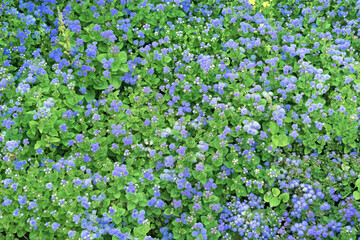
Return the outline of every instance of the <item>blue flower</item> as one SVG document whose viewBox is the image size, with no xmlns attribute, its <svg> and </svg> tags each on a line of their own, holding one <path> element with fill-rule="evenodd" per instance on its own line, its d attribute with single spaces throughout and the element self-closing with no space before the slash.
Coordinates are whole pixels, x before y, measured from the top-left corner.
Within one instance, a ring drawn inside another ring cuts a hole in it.
<svg viewBox="0 0 360 240">
<path fill-rule="evenodd" d="M 51 225 L 51 227 L 54 231 L 55 232 L 56 232 L 56 228 L 57 230 L 59 226 L 60 228 L 60 224 L 55 222 Z"/>
<path fill-rule="evenodd" d="M 47 189 L 53 189 L 52 183 L 47 183 L 46 186 Z"/>
<path fill-rule="evenodd" d="M 76 234 L 76 231 L 69 231 L 68 235 L 70 239 L 71 238 Z"/>
<path fill-rule="evenodd" d="M 61 131 L 66 132 L 67 132 L 67 128 L 66 124 L 64 124 L 60 126 Z"/>
<path fill-rule="evenodd" d="M 86 91 L 87 89 L 83 87 L 84 88 L 80 88 L 79 90 L 82 94 L 86 94 Z"/>
<path fill-rule="evenodd" d="M 103 66 L 105 69 L 111 69 L 111 64 L 115 61 L 113 60 L 115 59 L 111 58 L 108 60 L 106 60 L 105 58 L 102 60 Z"/>
<path fill-rule="evenodd" d="M 19 204 L 22 205 L 26 204 L 26 195 L 23 196 L 19 195 L 18 198 Z"/>
<path fill-rule="evenodd" d="M 36 149 L 36 153 L 41 154 L 43 153 L 43 150 L 41 148 L 37 148 L 39 149 Z"/>
<path fill-rule="evenodd" d="M 99 147 L 99 143 L 91 143 L 91 148 L 92 146 L 91 151 L 95 153 L 98 151 Z"/>
<path fill-rule="evenodd" d="M 4 199 L 4 203 L 3 201 L 2 206 L 6 206 L 10 205 L 13 201 L 9 199 L 8 200 L 6 196 L 2 199 Z"/>
<path fill-rule="evenodd" d="M 19 214 L 19 210 L 21 209 L 17 208 L 13 213 L 13 216 L 18 216 Z"/>
</svg>

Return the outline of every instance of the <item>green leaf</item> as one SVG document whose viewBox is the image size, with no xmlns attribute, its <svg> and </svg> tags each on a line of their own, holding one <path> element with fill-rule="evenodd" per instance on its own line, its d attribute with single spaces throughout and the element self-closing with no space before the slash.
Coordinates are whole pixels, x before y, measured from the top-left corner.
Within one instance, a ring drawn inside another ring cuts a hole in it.
<svg viewBox="0 0 360 240">
<path fill-rule="evenodd" d="M 272 191 L 273 195 L 276 197 L 280 194 L 280 190 L 277 188 L 273 188 Z"/>
<path fill-rule="evenodd" d="M 331 25 L 330 23 L 325 23 L 323 27 L 323 29 L 327 29 L 332 26 Z"/>
<path fill-rule="evenodd" d="M 127 205 L 127 209 L 130 211 L 136 208 L 136 204 L 134 202 L 128 201 Z"/>
<path fill-rule="evenodd" d="M 271 198 L 271 196 L 272 196 L 270 192 L 268 192 L 268 193 L 264 195 L 264 200 L 265 202 L 269 202 Z"/>
<path fill-rule="evenodd" d="M 165 56 L 165 59 L 164 59 L 166 63 L 169 63 L 171 61 L 171 57 L 167 56 Z"/>
<path fill-rule="evenodd" d="M 177 11 L 177 16 L 180 17 L 185 17 L 186 15 L 183 11 L 179 10 L 181 11 Z"/>
<path fill-rule="evenodd" d="M 109 81 L 112 86 L 116 89 L 117 89 L 121 86 L 122 82 L 120 79 L 120 76 L 111 76 L 110 80 Z"/>
<path fill-rule="evenodd" d="M 271 130 L 271 133 L 274 134 L 278 133 L 279 129 L 279 125 L 274 122 L 270 122 L 269 126 Z"/>
<path fill-rule="evenodd" d="M 60 142 L 60 139 L 55 137 L 50 137 L 50 138 L 49 142 L 52 143 Z"/>
<path fill-rule="evenodd" d="M 92 101 L 95 97 L 95 91 L 93 90 L 89 90 L 85 91 L 88 93 L 85 95 L 85 100 L 88 101 Z"/>
<path fill-rule="evenodd" d="M 145 237 L 150 230 L 150 224 L 147 224 L 139 227 L 135 227 L 134 230 L 134 237 L 141 238 Z"/>
<path fill-rule="evenodd" d="M 118 71 L 119 70 L 121 66 L 121 62 L 120 61 L 116 61 L 112 63 L 111 70 L 114 71 Z"/>
<path fill-rule="evenodd" d="M 169 208 L 165 210 L 164 214 L 170 216 L 171 214 L 171 208 L 170 210 Z"/>
<path fill-rule="evenodd" d="M 289 140 L 287 136 L 284 134 L 280 134 L 282 135 L 274 135 L 272 136 L 272 140 L 274 144 L 280 147 L 284 147 L 288 145 L 289 144 Z"/>
<path fill-rule="evenodd" d="M 91 19 L 91 17 L 87 17 L 86 14 L 87 13 L 82 13 L 79 18 L 81 22 L 91 22 L 92 17 Z"/>
<path fill-rule="evenodd" d="M 42 141 L 40 140 L 41 141 L 37 141 L 34 147 L 34 149 L 37 149 L 41 147 L 42 145 Z"/>
<path fill-rule="evenodd" d="M 270 205 L 273 207 L 278 206 L 280 204 L 280 200 L 276 197 L 273 197 L 270 201 Z"/>
<path fill-rule="evenodd" d="M 110 204 L 110 199 L 106 198 L 108 199 L 106 199 L 103 201 L 103 205 L 104 207 L 108 207 Z"/>
<path fill-rule="evenodd" d="M 356 200 L 360 200 L 360 192 L 359 191 L 355 191 L 354 190 L 353 195 L 355 199 Z"/>
<path fill-rule="evenodd" d="M 123 66 L 122 64 L 120 68 L 119 68 L 121 71 L 127 73 L 125 72 L 129 72 L 129 65 L 127 64 L 123 64 Z"/>
<path fill-rule="evenodd" d="M 287 202 L 289 201 L 289 197 L 290 198 L 288 193 L 282 193 L 279 197 L 279 199 L 286 203 Z"/>
<path fill-rule="evenodd" d="M 356 180 L 355 185 L 356 187 L 360 188 L 360 178 Z"/>
<path fill-rule="evenodd" d="M 120 51 L 122 52 L 119 52 L 118 58 L 118 62 L 121 63 L 125 63 L 127 60 L 127 55 L 125 51 Z"/>
<path fill-rule="evenodd" d="M 251 78 L 248 78 L 245 82 L 246 87 L 250 87 L 254 82 Z"/>
<path fill-rule="evenodd" d="M 94 85 L 94 89 L 99 90 L 103 90 L 108 88 L 108 84 L 107 80 L 100 80 L 100 82 L 98 82 Z"/>
<path fill-rule="evenodd" d="M 96 58 L 101 64 L 102 60 L 106 58 L 107 60 L 107 54 L 99 54 Z"/>
<path fill-rule="evenodd" d="M 49 135 L 54 137 L 58 136 L 58 134 L 57 130 L 56 130 L 53 128 L 51 128 L 49 132 Z"/>
</svg>

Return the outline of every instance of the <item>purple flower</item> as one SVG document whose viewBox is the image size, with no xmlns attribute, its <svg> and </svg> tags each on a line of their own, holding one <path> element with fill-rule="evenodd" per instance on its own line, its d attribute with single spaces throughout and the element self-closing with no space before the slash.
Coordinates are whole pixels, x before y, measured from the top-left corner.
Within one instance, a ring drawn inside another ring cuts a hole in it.
<svg viewBox="0 0 360 240">
<path fill-rule="evenodd" d="M 152 91 L 150 87 L 144 87 L 143 91 L 145 92 L 143 93 L 150 94 Z"/>
<path fill-rule="evenodd" d="M 144 126 L 148 126 L 152 123 L 151 122 L 147 117 L 143 124 Z"/>
<path fill-rule="evenodd" d="M 138 218 L 138 211 L 135 209 L 133 209 L 133 212 L 131 216 L 133 216 L 131 217 L 135 219 Z"/>
<path fill-rule="evenodd" d="M 111 69 L 111 64 L 115 61 L 113 60 L 115 59 L 111 58 L 108 60 L 106 60 L 105 58 L 102 60 L 103 66 L 105 69 Z"/>
<path fill-rule="evenodd" d="M 46 186 L 47 189 L 53 189 L 52 183 L 47 183 Z"/>
<path fill-rule="evenodd" d="M 165 204 L 163 200 L 159 199 L 158 199 L 155 205 L 155 207 L 159 208 L 163 208 Z"/>
<path fill-rule="evenodd" d="M 246 120 L 242 123 L 247 123 L 244 127 L 245 132 L 246 131 L 250 134 L 254 135 L 258 134 L 258 131 L 261 127 L 259 123 L 255 121 L 252 121 L 249 123 L 248 124 Z"/>
<path fill-rule="evenodd" d="M 21 209 L 17 208 L 13 213 L 13 216 L 18 216 L 19 214 L 19 210 Z"/>
<path fill-rule="evenodd" d="M 174 205 L 175 210 L 176 209 L 180 207 L 182 207 L 182 205 L 181 200 L 178 200 L 178 201 L 174 199 L 173 201 Z"/>
<path fill-rule="evenodd" d="M 112 176 L 123 177 L 124 175 L 127 176 L 129 174 L 126 168 L 126 165 L 122 164 L 124 165 L 119 166 L 121 167 L 117 166 L 115 167 L 112 173 L 114 175 Z"/>
<path fill-rule="evenodd" d="M 60 126 L 61 131 L 66 132 L 67 132 L 67 128 L 66 124 L 64 124 Z"/>
<path fill-rule="evenodd" d="M 201 140 L 197 146 L 200 150 L 207 151 L 208 151 L 209 147 L 209 144 Z"/>
<path fill-rule="evenodd" d="M 23 196 L 19 195 L 18 198 L 19 204 L 22 205 L 26 204 L 26 195 Z"/>
<path fill-rule="evenodd" d="M 112 15 L 113 16 L 118 14 L 118 10 L 116 9 L 111 9 L 110 12 Z"/>
<path fill-rule="evenodd" d="M 98 50 L 96 46 L 97 42 L 93 42 L 93 44 L 88 45 L 87 49 L 85 51 L 87 56 L 91 58 L 95 58 Z"/>
<path fill-rule="evenodd" d="M 331 205 L 326 202 L 324 204 L 320 206 L 320 210 L 325 211 L 330 210 L 331 209 Z"/>
<path fill-rule="evenodd" d="M 109 31 L 105 31 L 100 34 L 104 39 L 105 41 L 105 39 L 109 39 L 109 42 L 114 43 L 117 39 L 117 38 L 114 34 L 112 30 L 107 30 Z"/>
<path fill-rule="evenodd" d="M 15 183 L 10 186 L 12 187 L 14 192 L 16 192 L 17 191 L 18 183 Z"/>
<path fill-rule="evenodd" d="M 61 48 L 58 48 L 50 52 L 49 57 L 53 59 L 54 61 L 59 62 L 60 62 L 62 54 Z"/>
<path fill-rule="evenodd" d="M 181 147 L 175 151 L 183 156 L 185 156 L 185 152 L 187 148 L 185 147 Z"/>
<path fill-rule="evenodd" d="M 4 200 L 2 204 L 2 206 L 7 206 L 13 202 L 13 201 L 9 199 L 8 200 L 6 196 L 3 198 Z"/>
<path fill-rule="evenodd" d="M 131 135 L 127 137 L 124 137 L 123 140 L 125 147 L 127 145 L 131 145 L 133 141 L 132 138 L 134 137 Z"/>
<path fill-rule="evenodd" d="M 99 147 L 99 143 L 91 143 L 91 148 L 92 146 L 91 151 L 95 153 L 98 151 Z"/>
<path fill-rule="evenodd" d="M 68 235 L 70 239 L 71 238 L 76 234 L 76 231 L 69 231 Z"/>
<path fill-rule="evenodd" d="M 110 71 L 106 70 L 103 72 L 103 76 L 106 78 L 109 78 L 110 80 L 110 75 L 111 75 Z"/>
<path fill-rule="evenodd" d="M 32 216 L 30 223 L 29 222 L 30 226 L 34 227 L 35 231 L 37 229 L 36 224 L 36 220 L 32 219 L 34 218 Z"/>
<path fill-rule="evenodd" d="M 84 156 L 83 157 L 84 162 L 90 162 L 91 161 L 91 157 L 90 159 L 89 154 L 87 154 Z"/>
<path fill-rule="evenodd" d="M 41 154 L 43 153 L 43 150 L 41 148 L 37 148 L 39 149 L 36 149 L 36 153 Z"/>
<path fill-rule="evenodd" d="M 102 30 L 100 25 L 96 24 L 93 28 L 94 31 L 101 31 Z"/>
<path fill-rule="evenodd" d="M 85 94 L 87 89 L 84 87 L 82 88 L 80 88 L 79 91 L 83 94 Z"/>
<path fill-rule="evenodd" d="M 148 206 L 150 207 L 154 205 L 155 205 L 155 204 L 157 200 L 154 196 L 153 198 L 148 201 Z"/>
<path fill-rule="evenodd" d="M 60 227 L 61 224 L 59 224 L 55 222 L 52 224 L 52 228 L 55 232 L 59 226 Z"/>
<path fill-rule="evenodd" d="M 285 120 L 285 116 L 286 112 L 285 109 L 278 105 L 276 105 L 276 109 L 272 114 L 273 118 L 274 118 L 279 126 L 282 126 L 283 120 L 284 118 Z"/>
<path fill-rule="evenodd" d="M 171 155 L 166 157 L 165 156 L 164 162 L 165 160 L 165 167 L 174 167 L 174 164 L 173 164 L 176 159 Z"/>
<path fill-rule="evenodd" d="M 13 141 L 7 141 L 6 146 L 7 146 L 7 150 L 10 152 L 14 151 L 14 149 L 18 147 L 18 145 L 17 141 L 11 140 Z"/>
<path fill-rule="evenodd" d="M 76 139 L 76 141 L 81 143 L 82 141 L 83 143 L 83 139 L 86 137 L 84 135 L 80 134 L 78 135 L 77 135 L 75 139 Z"/>
</svg>

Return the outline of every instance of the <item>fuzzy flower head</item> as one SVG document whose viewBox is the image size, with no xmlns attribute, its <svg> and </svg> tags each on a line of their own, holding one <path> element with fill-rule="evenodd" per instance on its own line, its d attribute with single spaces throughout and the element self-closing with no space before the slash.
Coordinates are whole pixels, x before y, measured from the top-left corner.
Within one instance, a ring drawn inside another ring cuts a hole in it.
<svg viewBox="0 0 360 240">
<path fill-rule="evenodd" d="M 247 120 L 246 120 L 242 123 L 247 124 L 244 126 L 244 130 L 248 132 L 249 134 L 256 135 L 258 134 L 258 130 L 262 127 L 261 126 L 258 122 L 254 121 L 251 121 L 249 124 Z"/>
<path fill-rule="evenodd" d="M 113 60 L 115 59 L 111 58 L 108 60 L 104 58 L 103 60 L 102 58 L 102 61 L 104 69 L 111 69 L 111 64 L 115 61 Z"/>
</svg>

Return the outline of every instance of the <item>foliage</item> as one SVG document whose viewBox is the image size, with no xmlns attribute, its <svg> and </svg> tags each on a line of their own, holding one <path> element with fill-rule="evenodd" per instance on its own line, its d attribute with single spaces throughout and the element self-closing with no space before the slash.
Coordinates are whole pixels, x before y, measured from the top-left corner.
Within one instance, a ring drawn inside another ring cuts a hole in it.
<svg viewBox="0 0 360 240">
<path fill-rule="evenodd" d="M 65 1 L 57 0 L 25 1 L 2 1 L 0 8 L 0 148 L 0 235 L 6 239 L 147 239 L 303 239 L 355 239 L 359 234 L 360 211 L 359 106 L 357 99 L 360 88 L 358 55 L 356 51 L 360 46 L 359 15 L 360 1 L 327 1 L 274 0 L 264 1 L 245 0 L 233 1 L 207 0 L 199 1 L 81 0 Z"/>
</svg>

